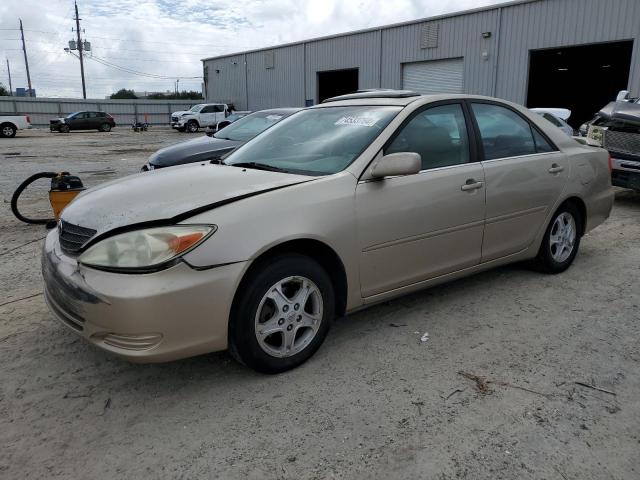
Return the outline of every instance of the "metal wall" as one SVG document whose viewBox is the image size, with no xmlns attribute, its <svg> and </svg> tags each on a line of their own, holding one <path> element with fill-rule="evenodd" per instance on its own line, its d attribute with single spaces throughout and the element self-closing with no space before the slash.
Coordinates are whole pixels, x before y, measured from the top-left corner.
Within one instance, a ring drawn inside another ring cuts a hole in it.
<svg viewBox="0 0 640 480">
<path fill-rule="evenodd" d="M 640 0 L 523 0 L 477 10 L 324 38 L 230 56 L 210 58 L 203 61 L 209 70 L 207 93 L 208 100 L 231 102 L 238 108 L 255 110 L 262 108 L 284 106 L 304 106 L 305 99 L 317 100 L 317 72 L 350 68 L 359 68 L 359 88 L 400 88 L 403 63 L 462 57 L 464 64 L 464 93 L 496 96 L 524 104 L 526 100 L 530 50 L 621 40 L 635 39 L 628 88 L 634 95 L 640 95 Z M 424 25 L 438 24 L 438 40 L 435 48 L 420 48 Z M 274 52 L 274 68 L 265 68 L 265 52 Z"/>
<path fill-rule="evenodd" d="M 170 113 L 181 110 L 185 110 L 198 103 L 202 104 L 203 100 L 173 100 L 169 101 L 161 100 L 115 100 L 107 99 L 85 100 L 58 98 L 48 98 L 0 97 L 0 113 L 11 114 L 26 114 L 30 115 L 32 126 L 48 126 L 51 119 L 69 114 L 77 111 L 88 110 L 103 111 L 112 115 L 119 126 L 129 125 L 135 121 L 145 121 L 154 125 L 165 125 L 170 122 Z"/>
</svg>

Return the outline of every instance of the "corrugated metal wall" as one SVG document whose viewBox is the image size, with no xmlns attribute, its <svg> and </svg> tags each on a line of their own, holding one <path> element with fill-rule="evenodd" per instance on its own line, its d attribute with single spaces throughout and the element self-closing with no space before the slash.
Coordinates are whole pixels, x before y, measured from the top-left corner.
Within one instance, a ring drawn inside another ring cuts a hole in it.
<svg viewBox="0 0 640 480">
<path fill-rule="evenodd" d="M 256 110 L 277 106 L 283 107 L 304 105 L 304 45 L 296 45 L 266 51 L 261 51 L 247 54 L 247 73 L 248 89 L 250 93 L 249 100 L 249 109 Z M 273 61 L 273 68 L 267 68 L 269 58 L 270 54 Z M 290 88 L 282 88 L 283 84 Z"/>
<path fill-rule="evenodd" d="M 282 106 L 304 106 L 304 99 L 317 100 L 317 72 L 350 68 L 359 68 L 359 88 L 401 88 L 402 64 L 412 62 L 462 57 L 464 64 L 464 92 L 496 96 L 525 104 L 526 97 L 530 50 L 621 40 L 635 39 L 628 90 L 640 95 L 640 0 L 533 0 L 526 3 L 519 3 L 399 25 L 274 48 L 274 69 L 264 68 L 265 50 L 205 60 L 209 73 L 208 100 L 232 102 L 239 108 L 255 109 Z M 433 23 L 438 25 L 438 42 L 435 48 L 422 48 L 423 27 Z M 482 37 L 484 32 L 492 32 L 488 38 Z M 245 57 L 248 65 L 243 68 Z"/>
<path fill-rule="evenodd" d="M 167 101 L 161 100 L 85 100 L 54 98 L 44 98 L 0 97 L 0 112 L 5 113 L 29 114 L 33 126 L 48 126 L 51 119 L 79 111 L 86 110 L 104 111 L 112 115 L 118 125 L 122 126 L 131 124 L 135 121 L 145 121 L 154 125 L 167 125 L 170 121 L 170 114 L 175 111 L 184 110 L 195 104 L 203 102 L 195 100 L 184 101 L 176 100 Z"/>
</svg>

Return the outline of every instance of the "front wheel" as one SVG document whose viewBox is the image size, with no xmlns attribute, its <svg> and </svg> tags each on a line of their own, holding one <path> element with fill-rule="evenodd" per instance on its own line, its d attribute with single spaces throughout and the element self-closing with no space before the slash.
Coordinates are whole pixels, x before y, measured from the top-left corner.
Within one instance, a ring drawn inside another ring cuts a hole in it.
<svg viewBox="0 0 640 480">
<path fill-rule="evenodd" d="M 234 303 L 229 330 L 229 350 L 234 358 L 257 371 L 265 373 L 279 373 L 296 367 L 311 357 L 324 341 L 335 312 L 335 300 L 333 288 L 327 272 L 316 262 L 310 258 L 299 254 L 288 254 L 279 256 L 262 264 L 240 288 L 239 296 Z"/>
<path fill-rule="evenodd" d="M 568 203 L 560 207 L 552 218 L 543 238 L 538 254 L 533 263 L 535 268 L 541 271 L 549 273 L 560 273 L 566 270 L 572 263 L 577 254 L 581 239 L 582 225 L 583 219 L 578 209 L 572 204 Z"/>
<path fill-rule="evenodd" d="M 188 122 L 186 126 L 186 130 L 190 133 L 195 133 L 198 131 L 199 127 L 198 123 L 195 121 L 192 120 Z"/>
<path fill-rule="evenodd" d="M 67 125 L 61 125 L 59 128 L 59 132 L 62 133 L 69 133 L 70 129 L 71 128 Z"/>
<path fill-rule="evenodd" d="M 11 138 L 15 137 L 17 130 L 17 129 L 14 125 L 7 123 L 3 124 L 0 128 L 0 136 L 6 138 Z"/>
</svg>

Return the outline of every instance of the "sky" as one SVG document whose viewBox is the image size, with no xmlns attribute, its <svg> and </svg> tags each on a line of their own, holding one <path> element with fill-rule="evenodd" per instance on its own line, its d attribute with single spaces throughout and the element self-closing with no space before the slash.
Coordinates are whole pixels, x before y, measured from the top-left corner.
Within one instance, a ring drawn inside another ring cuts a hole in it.
<svg viewBox="0 0 640 480">
<path fill-rule="evenodd" d="M 85 60 L 85 75 L 88 98 L 103 98 L 123 87 L 137 92 L 173 90 L 178 77 L 180 90 L 201 90 L 202 58 L 260 48 L 322 36 L 416 19 L 495 4 L 502 0 L 236 0 L 224 2 L 193 0 L 78 0 L 82 38 L 90 42 L 92 51 Z M 19 18 L 23 21 L 32 85 L 38 96 L 81 98 L 80 61 L 63 50 L 75 36 L 74 0 L 1 0 L 0 5 L 0 83 L 9 86 L 5 57 L 10 61 L 13 88 L 28 87 L 19 29 Z"/>
</svg>

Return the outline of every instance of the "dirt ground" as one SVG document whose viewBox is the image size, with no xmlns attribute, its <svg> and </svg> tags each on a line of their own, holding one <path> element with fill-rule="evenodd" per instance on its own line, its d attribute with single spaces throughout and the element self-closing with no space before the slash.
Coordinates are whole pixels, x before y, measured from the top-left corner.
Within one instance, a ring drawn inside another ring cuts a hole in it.
<svg viewBox="0 0 640 480">
<path fill-rule="evenodd" d="M 395 300 L 336 321 L 321 350 L 301 368 L 276 376 L 261 376 L 233 362 L 225 352 L 167 364 L 135 366 L 94 349 L 56 321 L 48 312 L 41 293 L 40 250 L 45 228 L 21 224 L 10 214 L 9 201 L 14 188 L 32 172 L 66 170 L 81 176 L 88 186 L 136 172 L 153 150 L 191 136 L 156 127 L 142 135 L 120 128 L 111 133 L 50 134 L 46 131 L 21 132 L 15 139 L 0 141 L 2 211 L 0 215 L 0 479 L 76 478 L 373 479 L 400 478 L 443 479 L 640 479 L 640 194 L 619 190 L 611 219 L 584 238 L 575 264 L 564 274 L 546 277 L 516 264 Z M 48 212 L 45 182 L 23 202 L 26 211 Z M 601 391 L 577 384 L 596 385 Z M 419 341 L 425 331 L 429 341 Z"/>
</svg>

